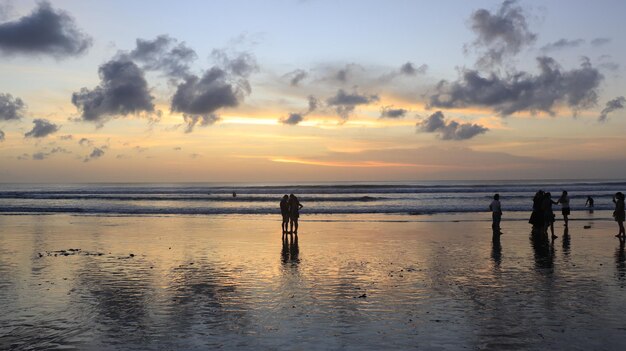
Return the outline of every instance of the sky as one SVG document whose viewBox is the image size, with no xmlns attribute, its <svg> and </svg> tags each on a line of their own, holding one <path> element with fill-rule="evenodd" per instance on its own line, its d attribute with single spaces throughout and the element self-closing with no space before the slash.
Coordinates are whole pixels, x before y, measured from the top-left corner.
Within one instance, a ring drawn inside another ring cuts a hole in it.
<svg viewBox="0 0 626 351">
<path fill-rule="evenodd" d="M 539 179 L 623 179 L 626 172 L 626 82 L 622 62 L 626 62 L 626 24 L 621 17 L 626 11 L 626 1 L 333 1 L 311 0 L 256 1 L 170 1 L 0 0 L 0 182 L 284 182 Z"/>
</svg>

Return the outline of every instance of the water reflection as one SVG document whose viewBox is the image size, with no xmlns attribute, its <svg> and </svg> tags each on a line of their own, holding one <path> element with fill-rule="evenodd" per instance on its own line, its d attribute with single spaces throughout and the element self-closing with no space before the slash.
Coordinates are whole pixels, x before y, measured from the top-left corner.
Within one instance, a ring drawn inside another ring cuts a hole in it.
<svg viewBox="0 0 626 351">
<path fill-rule="evenodd" d="M 546 269 L 552 269 L 554 264 L 554 240 L 550 240 L 547 233 L 546 233 L 541 230 L 533 230 L 530 235 L 530 239 L 533 250 L 535 263 L 535 268 Z"/>
<path fill-rule="evenodd" d="M 620 287 L 623 288 L 624 286 L 624 282 L 626 279 L 626 256 L 625 249 L 626 239 L 620 236 L 619 241 L 619 245 L 615 253 L 615 258 L 617 278 L 620 283 Z"/>
<path fill-rule="evenodd" d="M 281 261 L 283 264 L 292 263 L 295 267 L 300 261 L 299 256 L 299 252 L 298 235 L 296 234 L 284 234 L 282 238 Z"/>
<path fill-rule="evenodd" d="M 494 233 L 492 239 L 492 245 L 491 258 L 494 263 L 494 268 L 499 268 L 501 264 L 502 258 L 502 248 L 500 240 L 500 235 L 496 233 Z"/>
<path fill-rule="evenodd" d="M 569 257 L 570 253 L 570 248 L 571 240 L 568 227 L 564 227 L 563 235 L 562 240 L 563 253 L 565 257 Z"/>
</svg>

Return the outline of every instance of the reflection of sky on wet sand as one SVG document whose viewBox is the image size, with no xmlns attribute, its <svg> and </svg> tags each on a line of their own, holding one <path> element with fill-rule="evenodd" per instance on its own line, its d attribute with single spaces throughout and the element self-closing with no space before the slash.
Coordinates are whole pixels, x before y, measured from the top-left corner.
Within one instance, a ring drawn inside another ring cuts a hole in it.
<svg viewBox="0 0 626 351">
<path fill-rule="evenodd" d="M 566 242 L 561 227 L 556 228 L 560 238 L 553 242 L 545 236 L 532 234 L 524 221 L 503 223 L 505 235 L 493 241 L 488 222 L 391 223 L 373 222 L 302 222 L 299 236 L 280 237 L 280 221 L 272 217 L 79 217 L 56 215 L 52 216 L 0 216 L 0 305 L 7 306 L 0 318 L 0 346 L 19 348 L 138 349 L 276 348 L 281 349 L 370 349 L 414 347 L 432 348 L 527 349 L 574 347 L 612 349 L 625 342 L 622 321 L 626 308 L 626 297 L 623 293 L 626 270 L 624 247 L 613 235 L 614 222 L 594 222 L 592 229 L 582 230 L 583 223 L 571 222 Z M 47 253 L 73 248 L 82 250 L 75 254 L 54 256 Z"/>
</svg>

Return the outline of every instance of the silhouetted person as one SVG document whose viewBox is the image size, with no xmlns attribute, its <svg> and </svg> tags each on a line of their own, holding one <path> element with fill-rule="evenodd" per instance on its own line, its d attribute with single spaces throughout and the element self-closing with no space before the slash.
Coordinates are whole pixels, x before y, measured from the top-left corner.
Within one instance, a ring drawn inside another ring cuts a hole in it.
<svg viewBox="0 0 626 351">
<path fill-rule="evenodd" d="M 237 196 L 236 192 L 233 192 L 232 195 L 233 199 L 234 198 Z"/>
<path fill-rule="evenodd" d="M 542 190 L 538 190 L 533 199 L 533 210 L 530 218 L 529 223 L 533 225 L 533 228 L 544 228 L 544 217 L 543 213 L 542 206 L 543 199 L 545 194 Z"/>
<path fill-rule="evenodd" d="M 588 207 L 590 212 L 592 212 L 594 207 L 594 199 L 590 196 L 588 196 L 586 201 L 585 206 Z"/>
<path fill-rule="evenodd" d="M 546 192 L 543 198 L 542 204 L 542 208 L 544 216 L 544 232 L 546 235 L 549 227 L 551 231 L 552 240 L 558 238 L 554 233 L 554 224 L 555 216 L 552 207 L 553 204 L 557 204 L 557 202 L 553 201 L 551 197 L 551 192 Z"/>
<path fill-rule="evenodd" d="M 564 224 L 567 228 L 568 224 L 568 217 L 570 214 L 570 200 L 567 191 L 563 190 L 561 197 L 556 202 L 561 204 L 562 213 L 564 220 Z"/>
<path fill-rule="evenodd" d="M 489 206 L 489 208 L 492 213 L 492 226 L 493 232 L 498 234 L 502 234 L 500 226 L 501 219 L 502 215 L 501 204 L 499 200 L 500 198 L 499 194 L 495 194 L 493 198 L 493 200 Z"/>
<path fill-rule="evenodd" d="M 626 238 L 626 235 L 624 227 L 624 222 L 626 218 L 625 207 L 625 202 L 624 204 L 625 197 L 623 193 L 617 192 L 613 197 L 612 201 L 615 203 L 615 210 L 613 214 L 615 221 L 618 223 L 619 231 L 616 237 Z"/>
<path fill-rule="evenodd" d="M 290 216 L 289 209 L 289 197 L 288 195 L 284 195 L 280 202 L 280 207 L 282 218 L 282 231 L 284 235 L 288 232 L 288 228 Z"/>
<path fill-rule="evenodd" d="M 290 194 L 289 199 L 290 226 L 290 232 L 296 234 L 297 234 L 298 228 L 299 210 L 304 207 L 303 206 L 294 194 Z"/>
</svg>

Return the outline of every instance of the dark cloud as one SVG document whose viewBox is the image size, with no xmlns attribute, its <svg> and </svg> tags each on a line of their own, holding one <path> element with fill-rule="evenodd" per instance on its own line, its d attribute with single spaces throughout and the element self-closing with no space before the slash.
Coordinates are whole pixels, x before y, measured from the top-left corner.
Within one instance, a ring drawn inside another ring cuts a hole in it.
<svg viewBox="0 0 626 351">
<path fill-rule="evenodd" d="M 416 124 L 418 131 L 428 133 L 438 133 L 438 137 L 443 140 L 463 140 L 470 139 L 477 135 L 482 134 L 489 130 L 485 127 L 478 124 L 466 123 L 461 124 L 461 123 L 454 121 L 446 121 L 445 117 L 441 111 L 437 111 L 430 116 L 421 121 Z"/>
<path fill-rule="evenodd" d="M 592 40 L 591 41 L 591 45 L 595 47 L 597 47 L 602 46 L 611 42 L 611 39 L 609 38 L 599 37 L 601 38 L 595 38 Z"/>
<path fill-rule="evenodd" d="M 93 142 L 89 139 L 85 138 L 81 138 L 79 141 L 79 145 L 84 146 L 92 146 L 93 144 Z"/>
<path fill-rule="evenodd" d="M 560 39 L 558 41 L 544 45 L 541 49 L 542 51 L 547 52 L 556 51 L 566 49 L 575 48 L 580 46 L 584 43 L 584 39 L 567 40 L 569 39 Z"/>
<path fill-rule="evenodd" d="M 92 151 L 88 156 L 84 158 L 83 162 L 89 162 L 89 161 L 97 159 L 101 157 L 105 154 L 104 148 L 101 148 L 95 147 Z"/>
<path fill-rule="evenodd" d="M 379 97 L 376 95 L 362 95 L 356 92 L 352 93 L 347 93 L 342 89 L 340 89 L 335 96 L 330 98 L 326 101 L 329 106 L 334 106 L 336 111 L 343 119 L 347 119 L 354 110 L 357 105 L 366 105 L 379 100 Z"/>
<path fill-rule="evenodd" d="M 460 79 L 455 82 L 442 81 L 436 86 L 437 93 L 430 97 L 430 107 L 455 108 L 471 106 L 478 106 L 491 108 L 502 116 L 506 116 L 518 112 L 525 111 L 534 112 L 541 111 L 553 114 L 552 108 L 557 104 L 562 103 L 575 110 L 596 104 L 597 98 L 597 89 L 603 78 L 602 74 L 585 59 L 580 68 L 567 71 L 563 71 L 556 61 L 548 57 L 537 57 L 540 72 L 537 76 L 522 72 L 508 75 L 501 77 L 493 73 L 486 77 L 481 76 L 477 70 L 465 70 Z"/>
<path fill-rule="evenodd" d="M 149 70 L 162 71 L 165 75 L 176 78 L 180 78 L 189 74 L 189 66 L 197 57 L 196 52 L 184 43 L 177 40 L 166 35 L 161 35 L 152 40 L 136 39 L 136 48 L 129 53 L 128 57 L 133 60 L 141 63 L 144 69 Z"/>
<path fill-rule="evenodd" d="M 523 49 L 535 42 L 537 35 L 531 32 L 526 21 L 526 15 L 523 9 L 519 6 L 515 0 L 508 0 L 503 2 L 496 13 L 492 13 L 488 10 L 484 9 L 479 9 L 472 14 L 470 20 L 470 24 L 473 31 L 477 34 L 477 38 L 473 43 L 474 48 L 480 49 L 481 54 L 478 62 L 479 66 L 488 67 L 495 64 L 500 64 L 505 57 L 515 55 Z"/>
<path fill-rule="evenodd" d="M 22 118 L 24 114 L 26 108 L 24 102 L 19 98 L 15 98 L 10 94 L 6 94 L 0 93 L 0 121 L 18 120 Z"/>
<path fill-rule="evenodd" d="M 5 134 L 1 129 L 0 132 L 0 142 L 5 140 Z"/>
<path fill-rule="evenodd" d="M 33 160 L 43 160 L 49 157 L 54 154 L 59 153 L 61 153 L 70 154 L 71 152 L 63 148 L 59 147 L 55 147 L 49 151 L 40 151 L 33 154 L 32 157 Z"/>
<path fill-rule="evenodd" d="M 406 117 L 405 116 L 408 111 L 405 109 L 400 108 L 396 109 L 392 107 L 388 106 L 383 106 L 381 110 L 380 118 L 384 118 L 395 119 Z"/>
<path fill-rule="evenodd" d="M 42 138 L 54 133 L 59 130 L 59 126 L 44 119 L 36 119 L 33 121 L 34 125 L 31 131 L 25 133 L 25 137 Z"/>
<path fill-rule="evenodd" d="M 283 124 L 290 125 L 296 125 L 303 121 L 304 120 L 304 116 L 302 114 L 298 113 L 290 113 L 288 117 L 282 119 L 279 121 Z"/>
<path fill-rule="evenodd" d="M 288 117 L 278 119 L 280 123 L 288 125 L 296 125 L 303 121 L 305 116 L 311 113 L 317 109 L 319 105 L 319 102 L 317 98 L 311 95 L 308 98 L 308 107 L 307 111 L 300 113 L 290 113 Z"/>
<path fill-rule="evenodd" d="M 298 84 L 308 76 L 307 72 L 301 69 L 297 69 L 297 70 L 291 72 L 286 75 L 290 80 L 290 85 L 294 87 L 296 87 L 300 85 Z"/>
<path fill-rule="evenodd" d="M 101 82 L 95 89 L 82 88 L 79 92 L 72 93 L 72 102 L 80 111 L 82 120 L 97 123 L 101 125 L 109 119 L 116 116 L 123 116 L 145 112 L 154 113 L 153 97 L 150 93 L 143 71 L 133 62 L 125 58 L 116 58 L 100 66 L 99 71 Z"/>
<path fill-rule="evenodd" d="M 184 121 L 187 125 L 185 133 L 191 133 L 196 125 L 201 127 L 205 127 L 214 124 L 221 119 L 212 113 L 208 115 L 183 115 Z"/>
<path fill-rule="evenodd" d="M 49 55 L 60 58 L 82 54 L 91 46 L 91 38 L 80 30 L 71 16 L 65 11 L 53 9 L 50 3 L 44 1 L 39 3 L 37 8 L 32 13 L 17 20 L 0 24 L 0 52 L 5 55 L 25 54 L 30 55 Z"/>
<path fill-rule="evenodd" d="M 351 64 L 347 64 L 342 68 L 334 72 L 331 78 L 333 80 L 338 81 L 342 83 L 346 83 L 352 78 L 353 72 L 356 68 L 357 69 L 361 71 L 365 70 L 361 66 L 354 63 L 349 63 Z"/>
<path fill-rule="evenodd" d="M 257 70 L 256 60 L 249 54 L 240 54 L 233 59 L 221 51 L 214 51 L 213 55 L 219 60 L 221 67 L 215 66 L 205 72 L 203 76 L 189 75 L 178 85 L 171 102 L 171 112 L 181 112 L 187 125 L 186 133 L 191 132 L 195 125 L 206 126 L 214 123 L 220 119 L 215 113 L 218 109 L 238 106 L 251 91 L 250 85 L 247 78 L 250 74 Z"/>
<path fill-rule="evenodd" d="M 605 122 L 608 118 L 608 114 L 609 114 L 617 110 L 623 109 L 625 106 L 626 102 L 626 98 L 623 96 L 619 96 L 607 102 L 598 119 L 599 122 Z"/>
<path fill-rule="evenodd" d="M 64 140 L 71 140 L 73 139 L 73 135 L 69 134 L 67 135 L 62 135 L 58 137 L 59 139 Z"/>
<path fill-rule="evenodd" d="M 412 76 L 418 74 L 423 74 L 427 72 L 428 67 L 425 63 L 420 66 L 416 68 L 413 63 L 409 62 L 404 63 L 400 68 L 400 73 L 405 75 L 409 75 Z"/>
</svg>

